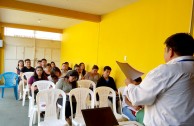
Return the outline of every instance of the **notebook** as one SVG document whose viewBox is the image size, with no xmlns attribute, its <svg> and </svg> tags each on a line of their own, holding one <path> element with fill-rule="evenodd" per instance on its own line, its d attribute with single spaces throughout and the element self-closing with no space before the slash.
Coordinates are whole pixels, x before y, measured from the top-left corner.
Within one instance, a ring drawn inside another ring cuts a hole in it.
<svg viewBox="0 0 194 126">
<path fill-rule="evenodd" d="M 119 124 L 116 119 L 113 113 L 111 108 L 109 107 L 105 107 L 101 108 L 87 109 L 80 110 L 82 111 L 82 114 L 84 118 L 86 126 L 114 126 L 119 125 Z"/>
</svg>

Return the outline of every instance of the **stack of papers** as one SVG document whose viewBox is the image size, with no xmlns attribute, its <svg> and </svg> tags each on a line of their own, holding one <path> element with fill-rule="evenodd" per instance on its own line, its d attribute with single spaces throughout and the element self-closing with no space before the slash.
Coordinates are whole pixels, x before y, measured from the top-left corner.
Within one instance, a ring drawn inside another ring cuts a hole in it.
<svg viewBox="0 0 194 126">
<path fill-rule="evenodd" d="M 116 61 L 116 62 L 126 77 L 127 78 L 132 78 L 130 79 L 134 80 L 142 76 L 144 73 L 137 70 L 132 67 L 127 63 L 123 63 Z"/>
</svg>

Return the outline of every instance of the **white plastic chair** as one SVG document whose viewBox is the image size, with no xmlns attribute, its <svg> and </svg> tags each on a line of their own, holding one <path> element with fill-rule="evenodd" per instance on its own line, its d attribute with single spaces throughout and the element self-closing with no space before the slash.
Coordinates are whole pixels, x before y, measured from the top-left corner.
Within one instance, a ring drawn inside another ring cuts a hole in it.
<svg viewBox="0 0 194 126">
<path fill-rule="evenodd" d="M 31 76 L 33 76 L 34 72 L 25 72 L 25 74 L 24 72 L 22 76 L 23 88 L 23 95 L 22 106 L 26 105 L 25 104 L 26 95 L 28 92 L 28 98 L 29 96 L 29 89 L 28 82 Z M 27 80 L 26 79 L 27 83 L 25 85 L 24 79 L 25 81 L 24 77 L 25 76 Z M 21 95 L 21 94 L 20 93 L 20 95 Z"/>
<path fill-rule="evenodd" d="M 130 120 L 124 113 L 123 115 L 122 108 L 122 101 L 126 99 L 123 99 L 122 95 L 126 87 L 126 86 L 122 87 L 121 87 L 118 89 L 119 99 L 120 111 L 122 116 L 127 119 Z"/>
<path fill-rule="evenodd" d="M 32 84 L 32 89 L 31 91 L 32 95 L 29 101 L 29 118 L 30 116 L 29 126 L 32 126 L 32 122 L 34 125 L 36 121 L 36 119 L 37 105 L 35 105 L 34 94 L 34 87 L 37 86 L 37 87 L 40 93 L 40 91 L 51 89 L 49 88 L 52 88 L 50 87 L 55 88 L 55 84 L 53 82 L 45 80 L 40 80 L 42 81 L 37 81 Z M 42 111 L 45 111 L 45 107 L 42 107 Z M 43 99 L 42 104 L 45 104 L 45 102 Z"/>
<path fill-rule="evenodd" d="M 75 126 L 85 126 L 85 124 L 82 113 L 81 112 L 82 109 L 88 109 L 88 105 L 86 105 L 86 102 L 88 95 L 91 95 L 91 101 L 93 101 L 93 93 L 90 89 L 84 88 L 74 88 L 76 89 L 72 89 L 69 94 L 70 104 L 71 108 L 72 124 Z M 74 118 L 73 115 L 73 111 L 72 100 L 72 96 L 74 96 L 76 100 L 76 112 Z M 91 104 L 89 108 L 94 108 L 94 104 L 93 103 L 95 102 L 91 102 Z"/>
<path fill-rule="evenodd" d="M 78 87 L 91 89 L 92 87 L 93 91 L 94 91 L 96 87 L 96 85 L 93 81 L 89 80 L 79 80 L 78 82 L 77 80 L 78 86 Z M 88 95 L 86 102 L 89 106 L 91 103 L 90 97 Z"/>
<path fill-rule="evenodd" d="M 123 121 L 124 121 L 128 120 L 121 115 L 117 113 L 116 108 L 116 95 L 115 91 L 111 88 L 103 86 L 99 87 L 94 90 L 94 104 L 98 107 L 108 107 L 109 105 L 109 101 L 108 97 L 112 97 L 112 106 L 113 104 L 112 109 L 114 114 L 118 122 Z M 97 93 L 99 97 L 99 101 L 96 100 L 96 95 Z"/>
<path fill-rule="evenodd" d="M 77 81 L 79 87 L 84 88 L 88 88 L 93 87 L 93 91 L 94 89 L 95 91 L 96 85 L 93 81 L 89 80 L 81 80 Z"/>
<path fill-rule="evenodd" d="M 37 103 L 38 115 L 38 126 L 69 126 L 65 119 L 65 109 L 66 97 L 65 92 L 59 89 L 49 89 L 51 90 L 46 90 L 40 91 L 37 95 L 36 99 Z M 57 118 L 57 108 L 56 110 L 57 99 L 60 97 L 58 96 L 62 96 L 63 100 L 62 103 L 63 101 L 61 108 L 62 111 L 60 119 Z M 40 112 L 42 111 L 42 107 L 41 104 L 43 98 L 45 101 L 45 114 L 44 121 L 40 122 Z"/>
</svg>

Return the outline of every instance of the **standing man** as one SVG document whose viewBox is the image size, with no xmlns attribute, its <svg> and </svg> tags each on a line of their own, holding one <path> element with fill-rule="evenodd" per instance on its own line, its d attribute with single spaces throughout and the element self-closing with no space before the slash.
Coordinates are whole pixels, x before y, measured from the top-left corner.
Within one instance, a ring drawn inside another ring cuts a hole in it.
<svg viewBox="0 0 194 126">
<path fill-rule="evenodd" d="M 147 74 L 147 75 L 140 85 L 135 85 L 134 81 L 130 79 L 126 79 L 125 82 L 128 87 L 128 94 L 129 98 L 133 105 L 145 105 L 145 110 L 144 121 L 143 121 L 146 126 L 194 126 L 194 59 L 193 55 L 194 51 L 194 39 L 189 34 L 183 33 L 178 33 L 169 37 L 165 42 L 166 47 L 165 50 L 164 57 L 166 64 L 161 65 L 156 68 Z"/>
</svg>

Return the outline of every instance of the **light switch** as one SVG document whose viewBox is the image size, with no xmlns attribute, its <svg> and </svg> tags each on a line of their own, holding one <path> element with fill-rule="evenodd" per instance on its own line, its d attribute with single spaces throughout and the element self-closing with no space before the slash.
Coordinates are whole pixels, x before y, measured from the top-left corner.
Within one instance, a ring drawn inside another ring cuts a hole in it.
<svg viewBox="0 0 194 126">
<path fill-rule="evenodd" d="M 127 56 L 124 56 L 124 61 L 127 61 Z"/>
</svg>

